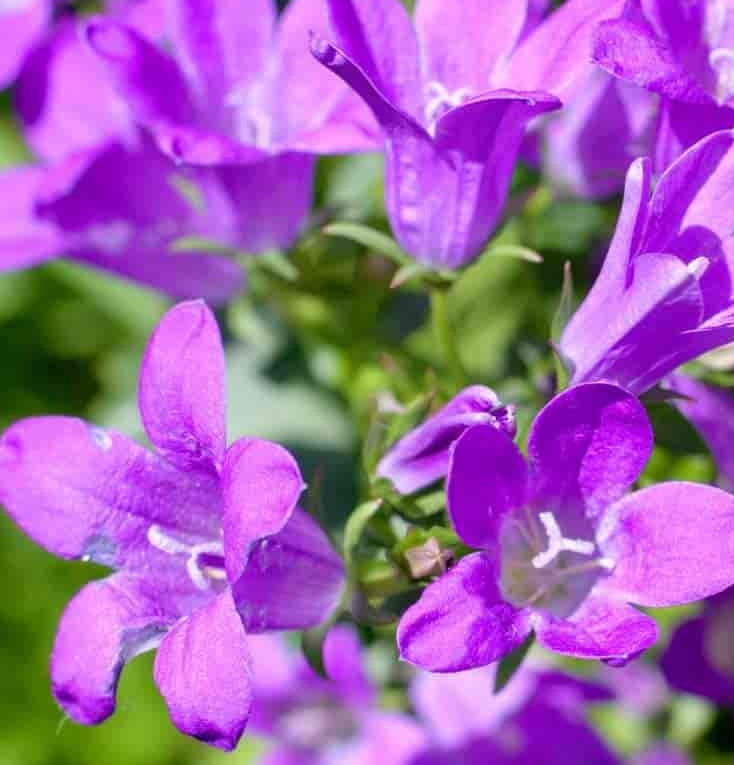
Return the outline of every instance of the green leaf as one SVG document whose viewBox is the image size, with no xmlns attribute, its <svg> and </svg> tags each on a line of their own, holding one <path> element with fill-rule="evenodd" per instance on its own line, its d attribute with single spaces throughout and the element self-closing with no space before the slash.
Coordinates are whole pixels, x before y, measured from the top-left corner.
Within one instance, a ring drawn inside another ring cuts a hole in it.
<svg viewBox="0 0 734 765">
<path fill-rule="evenodd" d="M 524 642 L 509 654 L 500 660 L 497 670 L 494 689 L 495 693 L 500 692 L 510 681 L 523 662 L 535 639 L 534 633 L 531 633 Z"/>
<path fill-rule="evenodd" d="M 551 346 L 554 352 L 554 359 L 557 382 L 557 390 L 562 390 L 567 387 L 571 372 L 571 364 L 564 356 L 559 347 L 560 340 L 564 330 L 574 310 L 574 299 L 573 276 L 570 262 L 566 261 L 564 265 L 563 281 L 559 305 L 552 319 L 550 334 Z"/>
<path fill-rule="evenodd" d="M 354 510 L 347 520 L 344 532 L 344 544 L 343 542 L 345 564 L 350 573 L 354 562 L 354 554 L 361 540 L 367 525 L 372 518 L 380 511 L 383 503 L 381 499 L 377 499 L 363 503 Z"/>
<path fill-rule="evenodd" d="M 294 282 L 298 280 L 299 276 L 299 271 L 287 255 L 277 250 L 272 250 L 249 259 L 247 264 L 252 268 L 257 269 L 274 275 L 288 282 Z"/>
<path fill-rule="evenodd" d="M 344 221 L 332 223 L 323 228 L 323 233 L 329 236 L 337 236 L 349 239 L 392 260 L 401 266 L 413 265 L 414 261 L 402 249 L 395 240 L 386 234 L 370 227 L 357 223 Z"/>
<path fill-rule="evenodd" d="M 530 263 L 539 264 L 543 262 L 543 257 L 536 251 L 525 246 L 509 244 L 491 244 L 479 257 L 509 257 L 525 261 Z"/>
</svg>

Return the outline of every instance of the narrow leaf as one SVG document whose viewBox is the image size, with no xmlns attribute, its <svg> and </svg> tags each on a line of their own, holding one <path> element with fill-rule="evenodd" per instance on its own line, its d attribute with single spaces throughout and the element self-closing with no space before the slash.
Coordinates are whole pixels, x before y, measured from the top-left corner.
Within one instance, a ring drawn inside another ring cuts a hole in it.
<svg viewBox="0 0 734 765">
<path fill-rule="evenodd" d="M 513 651 L 500 660 L 497 670 L 494 689 L 495 693 L 500 692 L 510 681 L 523 662 L 533 643 L 535 638 L 534 633 L 531 633 L 525 641 Z"/>
<path fill-rule="evenodd" d="M 405 253 L 395 240 L 382 232 L 362 224 L 344 221 L 329 224 L 322 229 L 327 236 L 336 236 L 349 239 L 389 258 L 401 266 L 412 265 L 414 261 Z"/>
</svg>

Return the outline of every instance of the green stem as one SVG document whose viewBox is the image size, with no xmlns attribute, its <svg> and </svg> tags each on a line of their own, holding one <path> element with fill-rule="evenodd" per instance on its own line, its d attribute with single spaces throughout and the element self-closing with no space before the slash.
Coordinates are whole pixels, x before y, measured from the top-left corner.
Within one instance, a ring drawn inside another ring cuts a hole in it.
<svg viewBox="0 0 734 765">
<path fill-rule="evenodd" d="M 452 377 L 453 383 L 459 388 L 463 386 L 466 380 L 466 374 L 458 350 L 455 337 L 449 316 L 447 294 L 447 289 L 435 286 L 431 291 L 431 316 L 436 340 L 441 350 L 445 364 Z"/>
</svg>

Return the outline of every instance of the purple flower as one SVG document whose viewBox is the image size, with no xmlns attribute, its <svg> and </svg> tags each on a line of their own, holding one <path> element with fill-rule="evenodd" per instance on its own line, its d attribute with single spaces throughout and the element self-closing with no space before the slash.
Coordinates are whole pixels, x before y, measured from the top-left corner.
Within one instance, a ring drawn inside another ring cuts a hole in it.
<svg viewBox="0 0 734 765">
<path fill-rule="evenodd" d="M 30 50 L 43 37 L 50 22 L 52 7 L 52 0 L 8 0 L 0 5 L 0 36 L 3 42 L 0 52 L 0 90 L 11 84 L 18 74 Z"/>
<path fill-rule="evenodd" d="M 676 407 L 693 425 L 709 448 L 716 462 L 722 481 L 722 485 L 728 490 L 734 489 L 734 399 L 728 390 L 704 383 L 681 373 L 677 373 L 665 379 L 665 387 L 685 397 L 677 399 L 673 402 Z"/>
<path fill-rule="evenodd" d="M 308 30 L 325 28 L 327 14 L 320 0 L 293 0 L 279 20 L 273 0 L 174 0 L 171 4 L 166 38 L 170 55 L 130 27 L 102 17 L 88 23 L 85 33 L 89 44 L 104 65 L 139 122 L 149 128 L 162 149 L 178 161 L 202 165 L 252 164 L 279 155 L 303 152 L 320 154 L 374 148 L 373 125 L 368 112 L 350 92 L 313 62 L 308 53 Z"/>
<path fill-rule="evenodd" d="M 402 658 L 431 671 L 452 672 L 490 664 L 516 648 L 533 632 L 541 645 L 561 654 L 622 664 L 643 651 L 657 639 L 656 622 L 630 605 L 659 607 L 701 600 L 734 584 L 734 497 L 718 489 L 686 482 L 668 482 L 625 495 L 627 488 L 637 479 L 651 452 L 654 437 L 644 409 L 637 399 L 619 387 L 605 383 L 588 383 L 569 389 L 552 400 L 535 419 L 528 440 L 529 465 L 506 433 L 484 424 L 468 429 L 453 446 L 447 485 L 448 508 L 453 527 L 466 544 L 482 551 L 470 554 L 425 589 L 419 601 L 404 614 L 398 628 L 398 642 Z"/>
<path fill-rule="evenodd" d="M 558 191 L 590 199 L 599 199 L 621 192 L 630 162 L 651 152 L 657 105 L 655 96 L 633 85 L 611 77 L 606 72 L 592 69 L 558 114 L 549 119 L 543 131 L 543 170 Z"/>
<path fill-rule="evenodd" d="M 702 138 L 718 130 L 734 127 L 734 8 L 725 0 L 631 0 L 620 18 L 602 22 L 596 30 L 593 48 L 594 60 L 610 73 L 660 96 L 660 112 L 657 133 L 656 167 L 662 171 L 684 151 Z"/>
<path fill-rule="evenodd" d="M 142 422 L 155 451 L 151 453 L 123 435 L 67 416 L 24 419 L 7 430 L 0 441 L 0 499 L 13 519 L 33 540 L 60 557 L 94 562 L 116 569 L 110 577 L 86 585 L 67 606 L 58 629 L 51 664 L 53 694 L 66 713 L 78 723 L 97 724 L 114 712 L 117 679 L 124 663 L 142 651 L 158 647 L 154 675 L 174 722 L 182 731 L 223 749 L 233 749 L 245 727 L 252 703 L 251 662 L 246 633 L 311 626 L 323 620 L 338 601 L 343 582 L 343 566 L 318 526 L 296 505 L 304 486 L 296 461 L 281 445 L 246 437 L 226 448 L 224 358 L 216 322 L 203 302 L 188 302 L 172 308 L 154 331 L 143 362 L 138 393 Z"/>
<path fill-rule="evenodd" d="M 325 765 L 329 763 L 373 765 L 408 765 L 425 744 L 425 734 L 416 722 L 401 714 L 379 710 L 377 706 L 377 691 L 368 677 L 358 636 L 352 627 L 337 624 L 327 634 L 323 649 L 323 657 L 327 679 L 317 676 L 303 658 L 290 652 L 282 641 L 272 636 L 259 636 L 249 640 L 255 664 L 253 688 L 256 701 L 251 722 L 251 730 L 272 739 L 274 746 L 260 765 Z"/>
<path fill-rule="evenodd" d="M 630 765 L 691 765 L 691 761 L 683 752 L 667 743 L 662 743 L 654 746 L 648 750 L 631 758 Z"/>
<path fill-rule="evenodd" d="M 397 442 L 382 459 L 377 468 L 377 474 L 390 480 L 398 492 L 408 494 L 423 488 L 446 475 L 451 444 L 470 426 L 482 423 L 489 423 L 514 437 L 515 432 L 514 407 L 503 405 L 493 390 L 483 386 L 476 385 L 464 389 L 440 410 Z"/>
<path fill-rule="evenodd" d="M 420 718 L 433 739 L 430 755 L 417 761 L 415 765 L 447 763 L 509 765 L 618 765 L 620 761 L 583 717 L 589 703 L 609 701 L 613 697 L 603 686 L 558 672 L 521 668 L 503 690 L 492 695 L 496 667 L 485 667 L 456 674 L 437 674 L 419 673 L 411 686 L 411 698 Z"/>
<path fill-rule="evenodd" d="M 734 283 L 729 263 L 732 256 L 732 205 L 734 201 L 734 132 L 722 130 L 692 147 L 664 173 L 650 195 L 650 164 L 645 160 L 634 161 L 627 175 L 624 200 L 616 230 L 601 271 L 587 297 L 571 319 L 562 336 L 559 348 L 570 369 L 572 383 L 599 380 L 611 380 L 638 394 L 650 388 L 678 366 L 734 339 Z"/>
<path fill-rule="evenodd" d="M 701 696 L 719 704 L 734 705 L 734 646 L 731 641 L 734 628 L 734 587 L 707 601 L 700 615 L 681 624 L 674 633 L 670 644 L 662 658 L 662 668 L 669 683 L 676 690 Z"/>
<path fill-rule="evenodd" d="M 622 4 L 613 0 L 571 0 L 527 35 L 527 24 L 537 23 L 536 10 L 529 15 L 526 0 L 474 0 L 456 3 L 439 0 L 419 0 L 415 15 L 415 30 L 400 1 L 390 0 L 357 3 L 352 0 L 328 0 L 336 45 L 314 36 L 311 49 L 318 60 L 349 84 L 372 110 L 383 131 L 386 157 L 386 204 L 393 231 L 400 245 L 417 260 L 435 268 L 457 268 L 477 257 L 500 218 L 527 123 L 537 115 L 557 108 L 589 57 L 591 32 L 596 21 L 616 14 Z"/>
</svg>

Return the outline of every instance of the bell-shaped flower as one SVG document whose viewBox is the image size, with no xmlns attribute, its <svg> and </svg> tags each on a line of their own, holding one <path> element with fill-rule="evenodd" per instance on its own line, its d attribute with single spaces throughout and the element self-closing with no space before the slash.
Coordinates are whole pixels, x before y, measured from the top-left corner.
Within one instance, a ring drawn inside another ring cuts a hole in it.
<svg viewBox="0 0 734 765">
<path fill-rule="evenodd" d="M 599 25 L 594 34 L 593 57 L 596 63 L 612 74 L 660 96 L 660 111 L 657 130 L 656 166 L 661 172 L 686 149 L 704 137 L 718 130 L 734 127 L 734 6 L 727 0 L 631 0 L 620 18 L 606 20 Z"/>
<path fill-rule="evenodd" d="M 446 674 L 419 673 L 412 682 L 410 692 L 413 705 L 431 738 L 430 754 L 417 760 L 413 765 L 449 765 L 454 762 L 469 765 L 538 765 L 622 765 L 620 760 L 584 717 L 591 704 L 612 700 L 613 696 L 603 685 L 559 672 L 526 666 L 517 671 L 505 688 L 493 694 L 497 666 L 484 667 L 460 673 Z"/>
<path fill-rule="evenodd" d="M 677 691 L 697 695 L 722 705 L 731 706 L 734 702 L 734 645 L 731 638 L 734 628 L 734 587 L 707 601 L 700 615 L 684 622 L 676 629 L 669 645 L 661 660 L 662 669 L 670 686 Z"/>
<path fill-rule="evenodd" d="M 734 340 L 734 281 L 732 274 L 734 212 L 734 131 L 721 131 L 697 143 L 668 168 L 650 194 L 650 163 L 641 159 L 632 164 L 627 175 L 624 200 L 615 233 L 601 270 L 584 301 L 572 317 L 562 335 L 559 348 L 574 383 L 598 380 L 613 381 L 638 394 L 652 387 L 674 369 L 704 353 Z"/>
<path fill-rule="evenodd" d="M 0 500 L 10 515 L 34 541 L 60 557 L 94 562 L 116 570 L 109 577 L 86 584 L 67 606 L 60 623 L 51 659 L 51 680 L 55 698 L 73 721 L 96 725 L 114 712 L 117 679 L 125 663 L 140 652 L 156 647 L 155 680 L 168 705 L 172 720 L 184 732 L 223 749 L 233 749 L 246 726 L 252 702 L 252 665 L 246 633 L 308 627 L 322 622 L 339 600 L 344 576 L 342 563 L 315 522 L 296 506 L 304 485 L 295 460 L 281 445 L 246 437 L 226 447 L 224 357 L 215 318 L 202 302 L 181 303 L 166 314 L 152 336 L 140 371 L 139 402 L 142 422 L 155 451 L 149 451 L 123 435 L 70 417 L 35 417 L 15 423 L 0 438 Z"/>
<path fill-rule="evenodd" d="M 535 24 L 537 12 L 524 0 L 466 0 L 460 4 L 438 0 L 418 0 L 415 13 L 415 29 L 400 0 L 374 0 L 365 4 L 350 0 L 328 0 L 335 44 L 316 34 L 311 45 L 315 57 L 351 86 L 369 106 L 382 129 L 386 158 L 386 205 L 394 235 L 404 250 L 420 262 L 435 268 L 456 268 L 476 258 L 500 219 L 527 124 L 534 117 L 557 108 L 589 62 L 592 29 L 599 20 L 617 15 L 623 3 L 612 0 L 570 0 L 527 34 L 528 23 Z"/>
<path fill-rule="evenodd" d="M 169 20 L 163 45 L 158 46 L 132 28 L 104 16 L 88 22 L 85 32 L 89 45 L 112 77 L 119 93 L 130 106 L 138 122 L 150 130 L 161 148 L 177 161 L 203 165 L 251 164 L 274 156 L 296 153 L 322 154 L 374 148 L 374 126 L 369 113 L 349 90 L 312 61 L 308 49 L 308 30 L 323 30 L 327 22 L 325 6 L 318 0 L 293 0 L 279 19 L 273 0 L 174 0 L 169 5 Z"/>
<path fill-rule="evenodd" d="M 403 437 L 387 452 L 378 465 L 376 474 L 391 481 L 396 490 L 403 494 L 409 494 L 425 487 L 445 476 L 448 468 L 450 446 L 468 428 L 479 423 L 487 423 L 503 430 L 511 436 L 515 435 L 514 406 L 502 404 L 495 392 L 485 386 L 475 385 L 464 389 L 436 413 Z"/>
<path fill-rule="evenodd" d="M 453 527 L 464 543 L 481 551 L 467 555 L 424 590 L 419 600 L 402 617 L 397 634 L 401 657 L 429 671 L 452 672 L 491 664 L 517 648 L 534 632 L 538 642 L 549 650 L 569 656 L 622 664 L 634 658 L 655 642 L 658 630 L 653 619 L 631 606 L 662 607 L 698 601 L 734 585 L 734 497 L 717 488 L 686 482 L 667 482 L 627 494 L 650 456 L 654 438 L 645 410 L 635 397 L 616 385 L 589 382 L 567 390 L 548 403 L 533 422 L 528 441 L 528 463 L 508 435 L 486 424 L 468 429 L 453 446 L 447 482 L 448 511 Z"/>
<path fill-rule="evenodd" d="M 256 701 L 250 725 L 253 732 L 270 740 L 272 745 L 261 765 L 378 765 L 410 765 L 425 745 L 425 734 L 421 726 L 407 715 L 378 707 L 378 691 L 367 672 L 367 658 L 355 629 L 345 624 L 338 624 L 330 629 L 323 644 L 324 677 L 317 675 L 304 659 L 275 636 L 261 635 L 250 639 L 254 665 L 253 689 Z"/>
</svg>

